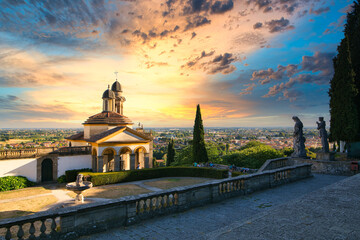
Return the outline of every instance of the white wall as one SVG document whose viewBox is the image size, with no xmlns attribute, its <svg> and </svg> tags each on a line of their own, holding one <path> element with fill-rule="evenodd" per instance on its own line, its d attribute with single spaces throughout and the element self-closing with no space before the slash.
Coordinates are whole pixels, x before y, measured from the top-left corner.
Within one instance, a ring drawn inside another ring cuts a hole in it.
<svg viewBox="0 0 360 240">
<path fill-rule="evenodd" d="M 91 155 L 77 155 L 73 156 L 59 157 L 58 164 L 58 177 L 65 174 L 65 171 L 74 169 L 91 168 L 92 168 L 92 162 Z"/>
<path fill-rule="evenodd" d="M 36 172 L 37 162 L 36 158 L 27 158 L 25 159 L 18 159 L 4 160 L 0 160 L 0 177 L 11 176 L 23 176 L 27 177 L 30 181 L 36 182 Z"/>
</svg>

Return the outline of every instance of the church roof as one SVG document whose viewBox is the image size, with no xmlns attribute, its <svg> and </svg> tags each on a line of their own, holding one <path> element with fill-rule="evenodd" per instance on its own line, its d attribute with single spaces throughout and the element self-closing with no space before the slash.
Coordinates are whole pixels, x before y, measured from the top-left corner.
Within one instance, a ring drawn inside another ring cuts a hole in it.
<svg viewBox="0 0 360 240">
<path fill-rule="evenodd" d="M 78 133 L 64 139 L 71 140 L 84 140 L 84 133 L 83 131 L 79 133 Z"/>
<path fill-rule="evenodd" d="M 89 117 L 84 123 L 85 124 L 102 124 L 121 125 L 128 125 L 133 124 L 131 120 L 127 117 L 118 113 L 114 112 L 105 112 L 105 111 Z"/>
<path fill-rule="evenodd" d="M 111 90 L 115 92 L 122 92 L 121 85 L 117 80 L 112 84 Z"/>
<path fill-rule="evenodd" d="M 109 89 L 105 90 L 107 91 L 104 91 L 102 98 L 105 99 L 114 99 L 115 97 L 115 95 L 113 91 Z"/>
<path fill-rule="evenodd" d="M 121 127 L 116 127 L 112 129 L 105 131 L 99 134 L 93 136 L 89 139 L 86 141 L 91 142 L 102 142 L 101 140 L 105 141 L 107 138 L 122 132 L 125 131 L 129 132 L 143 139 L 147 142 L 151 140 L 148 136 L 137 131 L 132 129 L 125 126 L 119 126 Z M 135 141 L 138 142 L 143 142 L 141 141 Z"/>
</svg>

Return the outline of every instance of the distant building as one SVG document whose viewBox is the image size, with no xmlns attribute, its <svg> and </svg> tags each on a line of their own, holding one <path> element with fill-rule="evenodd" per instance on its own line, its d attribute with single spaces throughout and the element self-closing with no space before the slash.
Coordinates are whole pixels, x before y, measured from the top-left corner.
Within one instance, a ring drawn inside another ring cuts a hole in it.
<svg viewBox="0 0 360 240">
<path fill-rule="evenodd" d="M 127 117 L 123 115 L 124 106 L 123 105 L 126 100 L 122 95 L 122 89 L 120 83 L 116 80 L 111 87 L 104 92 L 102 97 L 103 103 L 103 111 L 95 115 L 91 116 L 83 123 L 84 127 L 84 131 L 70 137 L 66 138 L 69 142 L 69 146 L 92 146 L 92 167 L 93 171 L 102 172 L 126 170 L 141 168 L 147 168 L 152 167 L 153 149 L 153 139 L 150 133 L 145 133 L 141 125 L 136 130 L 132 129 L 133 122 Z"/>
<path fill-rule="evenodd" d="M 102 97 L 103 105 L 103 111 L 90 117 L 83 123 L 84 127 L 84 131 L 67 138 L 69 147 L 58 148 L 49 143 L 43 144 L 50 147 L 44 148 L 36 148 L 16 150 L 8 150 L 0 151 L 0 177 L 7 176 L 26 176 L 29 180 L 38 182 L 49 181 L 54 181 L 68 170 L 75 169 L 92 168 L 94 172 L 102 172 L 128 170 L 139 168 L 149 168 L 153 167 L 153 138 L 151 132 L 146 133 L 140 124 L 137 129 L 132 128 L 133 123 L 129 118 L 123 115 L 123 105 L 126 99 L 122 95 L 122 91 L 120 83 L 116 80 L 111 87 L 104 92 Z M 30 144 L 36 146 L 34 142 Z"/>
</svg>

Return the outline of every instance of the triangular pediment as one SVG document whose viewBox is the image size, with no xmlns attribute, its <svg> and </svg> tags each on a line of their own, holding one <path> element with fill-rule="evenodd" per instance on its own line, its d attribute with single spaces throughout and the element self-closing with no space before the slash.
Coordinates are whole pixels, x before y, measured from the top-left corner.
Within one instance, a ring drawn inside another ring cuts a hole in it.
<svg viewBox="0 0 360 240">
<path fill-rule="evenodd" d="M 149 140 L 137 135 L 136 135 L 127 130 L 125 130 L 123 131 L 113 135 L 109 138 L 104 141 L 103 142 L 103 143 L 110 142 L 145 142 Z"/>
</svg>

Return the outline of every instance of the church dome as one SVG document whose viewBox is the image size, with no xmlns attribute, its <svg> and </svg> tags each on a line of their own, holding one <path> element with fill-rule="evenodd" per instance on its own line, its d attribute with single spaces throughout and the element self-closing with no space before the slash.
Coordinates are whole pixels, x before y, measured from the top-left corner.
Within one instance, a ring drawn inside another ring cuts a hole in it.
<svg viewBox="0 0 360 240">
<path fill-rule="evenodd" d="M 122 92 L 121 86 L 119 82 L 116 80 L 112 85 L 111 90 L 115 92 Z"/>
<path fill-rule="evenodd" d="M 105 99 L 114 99 L 115 97 L 115 95 L 113 91 L 109 89 L 107 89 L 103 94 L 102 98 Z"/>
</svg>

